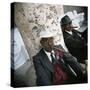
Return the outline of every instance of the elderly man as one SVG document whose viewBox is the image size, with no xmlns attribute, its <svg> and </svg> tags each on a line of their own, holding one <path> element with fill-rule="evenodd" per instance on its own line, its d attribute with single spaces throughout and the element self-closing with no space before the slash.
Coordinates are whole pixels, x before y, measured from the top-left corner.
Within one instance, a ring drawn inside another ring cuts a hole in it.
<svg viewBox="0 0 90 90">
<path fill-rule="evenodd" d="M 85 73 L 86 73 L 76 60 L 75 58 L 68 53 L 67 53 L 63 50 L 61 46 L 54 46 L 54 43 L 53 42 L 54 38 L 52 38 L 56 35 L 50 33 L 49 31 L 41 31 L 40 34 L 40 41 L 42 48 L 37 55 L 33 57 L 33 60 L 36 72 L 37 78 L 37 85 L 39 86 L 54 85 L 68 84 L 77 83 L 82 83 L 87 82 L 87 79 L 85 77 Z"/>
<path fill-rule="evenodd" d="M 75 28 L 77 28 L 73 26 L 72 23 L 71 18 L 70 20 L 69 16 L 65 15 L 67 16 L 64 16 L 61 20 L 61 25 L 64 39 L 66 46 L 71 54 L 75 57 L 76 57 L 79 62 L 81 63 L 85 63 L 85 60 L 87 60 L 87 45 L 85 40 L 82 36 L 82 34 L 74 29 Z"/>
</svg>

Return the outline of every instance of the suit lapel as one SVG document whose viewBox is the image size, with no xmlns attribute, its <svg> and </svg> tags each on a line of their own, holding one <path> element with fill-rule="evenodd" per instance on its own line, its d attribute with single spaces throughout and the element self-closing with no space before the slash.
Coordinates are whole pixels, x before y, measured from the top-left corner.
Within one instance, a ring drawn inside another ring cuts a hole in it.
<svg viewBox="0 0 90 90">
<path fill-rule="evenodd" d="M 49 59 L 47 55 L 45 53 L 43 49 L 41 51 L 42 61 L 41 59 L 43 66 L 44 66 L 49 70 L 52 72 L 53 72 L 53 69 L 52 64 Z"/>
<path fill-rule="evenodd" d="M 75 38 L 80 40 L 81 38 L 79 34 L 79 32 L 78 34 L 75 30 L 71 32 L 73 32 L 73 37 L 75 37 Z"/>
</svg>

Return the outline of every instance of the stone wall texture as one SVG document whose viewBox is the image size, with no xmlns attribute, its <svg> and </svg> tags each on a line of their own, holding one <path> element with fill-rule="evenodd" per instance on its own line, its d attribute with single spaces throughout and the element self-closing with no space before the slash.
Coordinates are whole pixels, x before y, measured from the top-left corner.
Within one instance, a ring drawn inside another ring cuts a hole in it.
<svg viewBox="0 0 90 90">
<path fill-rule="evenodd" d="M 30 57 L 34 56 L 40 49 L 39 38 L 39 34 L 41 30 L 48 30 L 52 33 L 56 33 L 57 35 L 55 37 L 55 42 L 54 40 L 55 45 L 59 44 L 61 43 L 63 47 L 64 45 L 63 38 L 60 26 L 60 23 L 59 16 L 64 14 L 63 7 L 62 5 L 56 5 L 48 4 L 28 3 L 15 3 L 15 23 L 19 29 L 21 34 L 26 47 Z"/>
</svg>

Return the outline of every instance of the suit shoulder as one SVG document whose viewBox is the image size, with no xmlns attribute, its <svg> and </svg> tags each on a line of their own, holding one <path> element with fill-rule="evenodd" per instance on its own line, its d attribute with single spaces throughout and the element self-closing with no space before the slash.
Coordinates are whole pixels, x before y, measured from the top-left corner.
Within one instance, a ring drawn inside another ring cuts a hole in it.
<svg viewBox="0 0 90 90">
<path fill-rule="evenodd" d="M 33 57 L 34 62 L 36 60 L 40 57 L 41 57 L 41 50 L 34 56 Z"/>
<path fill-rule="evenodd" d="M 65 31 L 63 31 L 63 35 L 64 39 L 65 39 L 71 35 Z"/>
</svg>

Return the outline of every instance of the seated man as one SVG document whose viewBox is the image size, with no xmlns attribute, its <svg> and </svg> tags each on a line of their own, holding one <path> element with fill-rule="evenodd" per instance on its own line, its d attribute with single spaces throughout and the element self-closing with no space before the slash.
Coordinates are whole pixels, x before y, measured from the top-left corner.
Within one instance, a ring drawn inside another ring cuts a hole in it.
<svg viewBox="0 0 90 90">
<path fill-rule="evenodd" d="M 71 19 L 66 15 L 67 16 L 64 16 L 61 20 L 61 26 L 62 30 L 65 43 L 66 46 L 71 54 L 77 58 L 78 62 L 83 63 L 85 63 L 85 60 L 87 60 L 87 44 L 85 40 L 82 36 L 80 32 L 79 32 L 74 29 L 76 27 L 73 27 Z"/>
<path fill-rule="evenodd" d="M 67 53 L 63 50 L 61 46 L 54 46 L 53 40 L 54 40 L 53 36 L 55 35 L 53 34 L 52 34 L 48 31 L 41 31 L 40 34 L 40 41 L 42 48 L 37 55 L 33 57 L 33 60 L 36 72 L 37 80 L 37 82 L 36 82 L 38 86 L 54 85 L 69 84 L 79 83 L 83 83 L 87 82 L 86 73 L 80 65 L 76 60 L 76 58 L 75 58 L 68 53 Z"/>
</svg>

